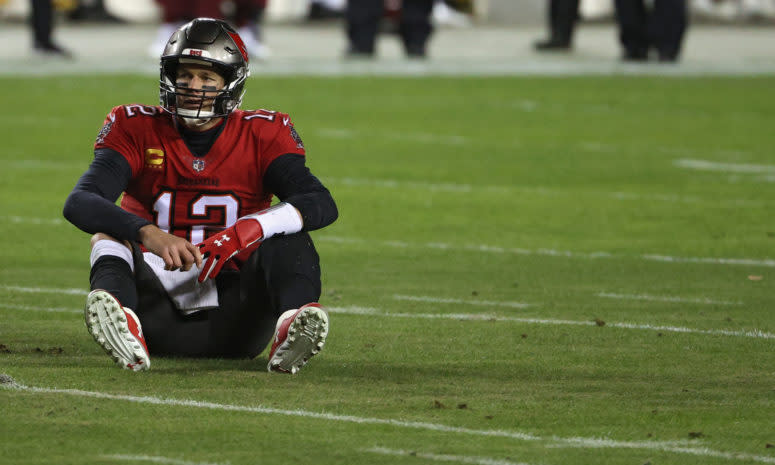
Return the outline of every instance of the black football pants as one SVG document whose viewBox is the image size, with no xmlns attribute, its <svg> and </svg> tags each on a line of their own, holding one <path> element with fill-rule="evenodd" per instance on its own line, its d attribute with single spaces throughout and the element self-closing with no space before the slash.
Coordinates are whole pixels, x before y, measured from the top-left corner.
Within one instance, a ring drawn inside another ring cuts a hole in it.
<svg viewBox="0 0 775 465">
<path fill-rule="evenodd" d="M 349 0 L 346 13 L 347 33 L 350 44 L 350 52 L 369 55 L 374 54 L 377 35 L 380 21 L 384 13 L 384 0 Z M 424 55 L 427 42 L 432 32 L 432 27 L 430 17 L 433 6 L 433 0 L 403 0 L 402 5 L 399 28 L 399 32 L 406 52 L 410 55 Z"/>
<path fill-rule="evenodd" d="M 53 8 L 51 0 L 31 0 L 31 8 L 30 21 L 32 26 L 34 39 L 34 46 L 43 48 L 51 46 L 52 41 L 51 37 L 53 25 Z"/>
<path fill-rule="evenodd" d="M 282 312 L 319 300 L 321 289 L 319 258 L 309 234 L 304 232 L 285 236 L 273 237 L 262 243 L 239 271 L 222 271 L 216 278 L 219 300 L 219 308 L 184 316 L 176 308 L 152 270 L 145 262 L 139 249 L 134 246 L 135 275 L 139 301 L 135 313 L 139 316 L 150 356 L 164 355 L 195 357 L 253 358 L 265 349 L 273 334 L 277 320 Z"/>
<path fill-rule="evenodd" d="M 550 41 L 570 45 L 572 41 L 574 28 L 579 15 L 579 0 L 550 0 L 549 5 L 549 13 Z"/>
<path fill-rule="evenodd" d="M 644 4 L 644 0 L 615 0 L 616 14 L 619 27 L 619 37 L 627 57 L 646 59 L 649 48 L 654 47 L 658 53 L 661 60 L 677 60 L 681 48 L 683 37 L 688 25 L 688 17 L 686 0 L 654 0 L 653 8 L 649 11 Z"/>
</svg>

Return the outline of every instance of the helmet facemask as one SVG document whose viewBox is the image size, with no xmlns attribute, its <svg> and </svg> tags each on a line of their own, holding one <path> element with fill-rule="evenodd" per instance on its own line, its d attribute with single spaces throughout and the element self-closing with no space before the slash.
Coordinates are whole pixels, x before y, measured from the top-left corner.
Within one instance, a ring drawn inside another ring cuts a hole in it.
<svg viewBox="0 0 775 465">
<path fill-rule="evenodd" d="M 247 75 L 240 69 L 231 72 L 227 69 L 206 61 L 183 58 L 163 60 L 160 84 L 161 104 L 167 111 L 180 118 L 184 119 L 187 125 L 198 126 L 204 125 L 213 118 L 226 117 L 241 104 L 244 93 L 244 86 Z M 208 66 L 224 79 L 224 86 L 219 89 L 205 85 L 200 89 L 196 89 L 186 86 L 177 79 L 178 66 L 186 64 L 192 64 Z M 198 108 L 187 108 L 182 104 L 184 100 L 199 100 Z"/>
<path fill-rule="evenodd" d="M 160 103 L 165 110 L 182 119 L 187 126 L 200 126 L 215 118 L 226 117 L 241 104 L 246 80 L 249 75 L 248 56 L 244 44 L 238 34 L 225 22 L 208 18 L 198 18 L 179 28 L 171 37 L 162 55 L 160 65 Z M 186 65 L 196 65 L 208 67 L 224 79 L 224 84 L 221 89 L 207 88 L 195 89 L 178 84 L 178 68 Z M 200 101 L 198 108 L 183 108 L 182 102 L 187 99 Z"/>
</svg>

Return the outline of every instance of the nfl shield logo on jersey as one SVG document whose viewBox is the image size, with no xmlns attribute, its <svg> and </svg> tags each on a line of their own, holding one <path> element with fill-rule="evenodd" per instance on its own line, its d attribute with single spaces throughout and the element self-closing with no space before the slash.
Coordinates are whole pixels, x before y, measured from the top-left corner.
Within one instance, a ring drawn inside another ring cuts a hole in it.
<svg viewBox="0 0 775 465">
<path fill-rule="evenodd" d="M 204 170 L 205 168 L 205 161 L 200 159 L 194 159 L 192 163 L 192 167 L 196 172 L 200 172 Z"/>
</svg>

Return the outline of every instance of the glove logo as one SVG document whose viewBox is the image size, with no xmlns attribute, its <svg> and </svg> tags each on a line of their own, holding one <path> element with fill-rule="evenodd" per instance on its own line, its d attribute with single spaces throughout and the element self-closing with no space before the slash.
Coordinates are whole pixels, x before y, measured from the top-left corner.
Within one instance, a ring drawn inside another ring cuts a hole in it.
<svg viewBox="0 0 775 465">
<path fill-rule="evenodd" d="M 217 240 L 217 239 L 213 241 L 216 246 L 220 247 L 222 246 L 224 242 L 226 242 L 230 241 L 230 237 L 225 234 L 219 239 L 221 240 Z"/>
</svg>

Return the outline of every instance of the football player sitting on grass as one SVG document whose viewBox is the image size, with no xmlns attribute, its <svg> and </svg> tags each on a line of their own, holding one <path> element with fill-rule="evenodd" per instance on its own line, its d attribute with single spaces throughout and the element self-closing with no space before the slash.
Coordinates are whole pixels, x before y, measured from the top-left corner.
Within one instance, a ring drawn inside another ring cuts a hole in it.
<svg viewBox="0 0 775 465">
<path fill-rule="evenodd" d="M 339 215 L 331 194 L 305 165 L 305 148 L 288 115 L 268 110 L 239 110 L 248 73 L 248 52 L 238 34 L 226 22 L 200 17 L 174 31 L 162 53 L 160 65 L 160 106 L 128 105 L 113 107 L 96 139 L 93 161 L 65 202 L 64 217 L 91 235 L 90 288 L 85 308 L 86 329 L 119 366 L 134 370 L 149 369 L 152 356 L 254 358 L 272 341 L 267 370 L 294 374 L 324 346 L 329 326 L 328 315 L 317 302 L 321 294 L 319 257 L 308 232 L 330 225 Z M 114 205 L 122 193 L 121 207 Z M 270 207 L 274 195 L 280 201 Z"/>
</svg>

